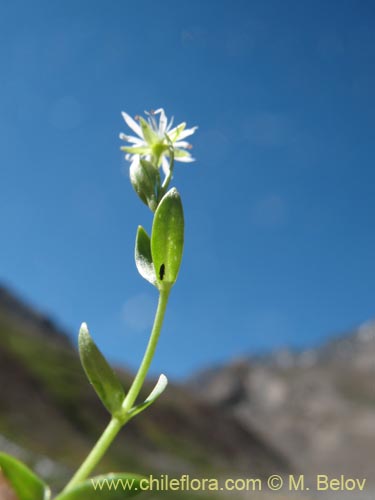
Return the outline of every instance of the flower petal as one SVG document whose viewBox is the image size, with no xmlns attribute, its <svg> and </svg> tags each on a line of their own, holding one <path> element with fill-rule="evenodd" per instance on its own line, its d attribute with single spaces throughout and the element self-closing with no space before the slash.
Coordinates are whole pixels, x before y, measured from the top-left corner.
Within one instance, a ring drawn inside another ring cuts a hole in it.
<svg viewBox="0 0 375 500">
<path fill-rule="evenodd" d="M 165 156 L 163 156 L 162 159 L 162 167 L 163 171 L 166 176 L 169 174 L 170 166 L 169 162 Z"/>
<path fill-rule="evenodd" d="M 143 139 L 143 136 L 141 128 L 126 112 L 122 112 L 122 115 L 124 119 L 127 124 L 137 135 Z"/>
<path fill-rule="evenodd" d="M 174 146 L 178 148 L 187 148 L 191 147 L 190 143 L 186 141 L 178 141 L 174 143 Z"/>
<path fill-rule="evenodd" d="M 144 140 L 137 138 L 133 136 L 129 136 L 123 133 L 120 133 L 119 136 L 120 139 L 125 141 L 139 145 L 141 145 L 145 144 Z"/>
<path fill-rule="evenodd" d="M 132 157 L 128 160 L 131 162 L 130 167 L 130 169 L 137 169 L 140 163 L 140 156 L 138 155 L 132 155 Z"/>
<path fill-rule="evenodd" d="M 132 162 L 139 161 L 143 158 L 155 162 L 155 166 L 161 167 L 167 176 L 170 172 L 170 156 L 173 148 L 173 157 L 178 161 L 187 163 L 195 161 L 189 152 L 191 145 L 183 139 L 195 133 L 197 126 L 187 129 L 184 121 L 172 129 L 173 117 L 169 123 L 163 108 L 159 108 L 155 111 L 145 112 L 148 116 L 147 120 L 141 117 L 137 118 L 138 123 L 131 118 L 127 113 L 123 112 L 122 115 L 128 126 L 136 133 L 138 137 L 133 136 L 121 133 L 119 138 L 129 143 L 120 149 L 126 152 L 125 158 Z"/>
<path fill-rule="evenodd" d="M 154 115 L 159 114 L 160 114 L 159 121 L 159 132 L 160 136 L 164 136 L 167 126 L 167 118 L 166 116 L 163 108 L 160 108 L 154 112 Z"/>
<path fill-rule="evenodd" d="M 149 118 L 148 119 L 148 123 L 150 127 L 153 131 L 157 133 L 158 131 L 158 125 L 154 116 L 155 112 L 152 111 L 150 112 L 145 111 L 145 114 L 147 114 Z"/>
<path fill-rule="evenodd" d="M 171 129 L 173 125 L 174 120 L 174 116 L 173 115 L 169 123 L 165 132 L 168 133 L 169 133 L 169 132 Z"/>
<path fill-rule="evenodd" d="M 175 160 L 181 162 L 189 163 L 190 162 L 194 162 L 195 160 L 196 159 L 190 156 L 188 157 L 175 157 Z"/>
<path fill-rule="evenodd" d="M 196 125 L 195 127 L 191 127 L 193 128 L 183 130 L 178 136 L 178 139 L 181 140 L 195 133 L 195 132 L 198 128 Z"/>
</svg>

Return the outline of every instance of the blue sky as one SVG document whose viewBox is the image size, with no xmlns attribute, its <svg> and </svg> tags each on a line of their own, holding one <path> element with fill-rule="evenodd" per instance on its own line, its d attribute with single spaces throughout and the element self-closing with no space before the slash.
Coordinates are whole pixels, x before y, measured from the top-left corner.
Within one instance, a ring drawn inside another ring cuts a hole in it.
<svg viewBox="0 0 375 500">
<path fill-rule="evenodd" d="M 118 132 L 127 130 L 120 113 L 123 109 L 132 115 L 162 107 L 178 121 L 200 126 L 192 141 L 197 163 L 176 165 L 174 182 L 183 196 L 186 218 L 186 244 L 182 269 L 173 294 L 152 372 L 183 378 L 197 369 L 244 355 L 286 346 L 309 347 L 374 317 L 375 245 L 375 145 L 375 10 L 373 2 L 339 1 L 211 0 L 180 3 L 173 1 L 68 1 L 2 2 L 0 24 L 0 223 L 2 238 L 0 249 L 0 280 L 42 311 L 46 311 L 74 336 L 81 322 L 86 320 L 98 344 L 111 359 L 135 369 L 143 352 L 157 298 L 156 291 L 137 274 L 132 257 L 137 224 L 150 228 L 151 214 L 135 197 L 127 177 L 128 166 L 119 149 Z"/>
</svg>

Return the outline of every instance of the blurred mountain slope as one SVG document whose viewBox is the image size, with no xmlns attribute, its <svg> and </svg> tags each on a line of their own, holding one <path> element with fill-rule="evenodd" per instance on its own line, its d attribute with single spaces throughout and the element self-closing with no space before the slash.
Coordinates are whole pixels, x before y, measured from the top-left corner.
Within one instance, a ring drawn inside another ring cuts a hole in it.
<svg viewBox="0 0 375 500">
<path fill-rule="evenodd" d="M 78 355 L 67 336 L 48 318 L 27 306 L 2 286 L 0 292 L 0 448 L 15 454 L 57 485 L 65 481 L 89 451 L 108 421 L 106 412 L 86 380 L 80 365 Z M 284 471 L 288 469 L 287 461 L 273 447 L 234 417 L 226 415 L 214 405 L 202 401 L 184 388 L 171 385 L 155 405 L 131 422 L 116 441 L 97 471 L 116 470 L 129 470 L 147 474 L 151 472 L 173 475 L 188 474 L 215 477 L 251 471 L 253 475 L 265 476 L 269 471 Z M 118 372 L 127 388 L 131 376 L 124 371 Z M 175 498 L 183 498 L 183 494 L 173 494 Z"/>
<path fill-rule="evenodd" d="M 371 322 L 318 348 L 301 352 L 281 351 L 265 357 L 240 359 L 226 365 L 197 374 L 189 383 L 195 394 L 203 396 L 224 413 L 235 418 L 245 426 L 255 430 L 266 440 L 274 444 L 282 454 L 288 457 L 295 470 L 313 475 L 319 473 L 365 477 L 375 483 L 374 461 L 375 457 L 375 322 Z"/>
</svg>

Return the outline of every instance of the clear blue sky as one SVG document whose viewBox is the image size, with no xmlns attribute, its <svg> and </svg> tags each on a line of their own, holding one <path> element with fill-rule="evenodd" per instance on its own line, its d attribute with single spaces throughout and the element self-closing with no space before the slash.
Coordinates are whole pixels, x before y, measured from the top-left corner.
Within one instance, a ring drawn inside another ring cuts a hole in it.
<svg viewBox="0 0 375 500">
<path fill-rule="evenodd" d="M 188 2 L 164 1 L 2 1 L 0 23 L 0 228 L 0 279 L 75 335 L 81 322 L 86 320 L 96 340 L 110 359 L 134 368 L 142 355 L 157 297 L 155 289 L 137 274 L 133 261 L 134 237 L 138 223 L 150 228 L 151 216 L 132 191 L 127 176 L 128 166 L 119 149 L 118 133 L 128 131 L 119 113 L 124 110 L 133 115 L 159 107 L 200 130 L 191 138 L 197 163 L 176 165 L 174 182 L 183 196 L 186 216 L 186 244 L 182 269 L 171 299 L 165 327 L 152 371 L 176 377 L 188 376 L 194 369 L 231 359 L 235 356 L 288 346 L 310 346 L 375 316 L 375 218 L 375 4 L 370 1 L 195 0 Z"/>
</svg>

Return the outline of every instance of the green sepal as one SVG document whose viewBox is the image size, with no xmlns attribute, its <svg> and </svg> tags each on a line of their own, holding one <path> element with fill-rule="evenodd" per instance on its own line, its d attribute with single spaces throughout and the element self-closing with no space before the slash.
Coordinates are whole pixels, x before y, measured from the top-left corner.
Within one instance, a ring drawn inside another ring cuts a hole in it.
<svg viewBox="0 0 375 500">
<path fill-rule="evenodd" d="M 16 495 L 18 500 L 50 500 L 50 488 L 24 464 L 13 457 L 4 453 L 0 453 L 0 472 L 8 482 Z"/>
<path fill-rule="evenodd" d="M 175 158 L 179 158 L 191 156 L 189 152 L 182 149 L 176 148 L 175 147 L 174 152 Z"/>
<path fill-rule="evenodd" d="M 146 142 L 150 145 L 159 141 L 159 137 L 158 136 L 153 130 L 149 123 L 142 117 L 140 115 L 139 120 L 139 122 L 142 130 L 143 136 Z"/>
<path fill-rule="evenodd" d="M 142 492 L 141 485 L 146 486 L 148 480 L 143 476 L 130 473 L 110 473 L 88 479 L 78 484 L 71 489 L 58 495 L 55 500 L 120 500 L 132 497 Z"/>
<path fill-rule="evenodd" d="M 122 146 L 120 149 L 123 151 L 134 155 L 135 154 L 143 155 L 148 153 L 149 152 L 149 148 L 145 146 L 132 146 L 126 147 L 128 146 Z"/>
<path fill-rule="evenodd" d="M 155 286 L 157 282 L 151 254 L 151 246 L 150 239 L 147 233 L 143 227 L 139 225 L 137 232 L 135 248 L 135 260 L 137 269 L 141 276 Z"/>
<path fill-rule="evenodd" d="M 173 133 L 173 135 L 171 132 L 167 133 L 169 138 L 171 142 L 176 142 L 179 136 L 184 130 L 186 127 L 186 123 L 184 122 L 177 126 Z"/>
<path fill-rule="evenodd" d="M 154 212 L 156 209 L 159 199 L 161 187 L 161 182 L 159 169 L 155 167 L 152 163 L 144 159 L 140 159 L 140 162 L 133 161 L 130 168 L 129 172 L 131 184 L 141 200 Z"/>
<path fill-rule="evenodd" d="M 88 330 L 87 326 L 84 322 L 80 328 L 79 337 L 79 351 L 81 362 L 88 379 L 105 407 L 113 416 L 120 410 L 125 397 L 124 389 L 121 383 L 111 367 L 92 339 Z"/>
<path fill-rule="evenodd" d="M 161 374 L 154 388 L 150 394 L 145 400 L 144 402 L 132 408 L 129 412 L 131 418 L 132 418 L 143 411 L 156 401 L 164 391 L 168 385 L 168 381 L 167 377 L 163 374 Z"/>
<path fill-rule="evenodd" d="M 170 288 L 176 281 L 182 258 L 184 238 L 184 220 L 182 202 L 178 192 L 175 188 L 171 188 L 164 196 L 160 202 L 154 216 L 151 238 L 151 252 L 157 281 L 159 289 L 163 289 Z"/>
</svg>

